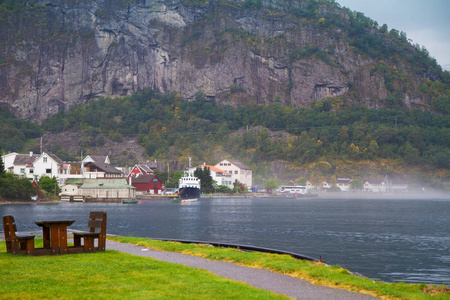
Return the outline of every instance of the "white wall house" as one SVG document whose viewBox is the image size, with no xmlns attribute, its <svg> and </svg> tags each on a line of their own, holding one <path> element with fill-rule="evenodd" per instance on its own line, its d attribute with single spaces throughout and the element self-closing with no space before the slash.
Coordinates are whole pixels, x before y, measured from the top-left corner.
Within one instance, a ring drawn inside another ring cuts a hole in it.
<svg viewBox="0 0 450 300">
<path fill-rule="evenodd" d="M 223 160 L 214 166 L 225 171 L 231 174 L 232 175 L 231 179 L 233 183 L 236 179 L 247 187 L 250 188 L 252 187 L 252 169 L 242 163 L 237 161 L 227 160 Z"/>
<path fill-rule="evenodd" d="M 366 179 L 368 180 L 364 180 L 364 191 L 373 192 L 386 192 L 387 188 L 386 181 L 383 179 Z"/>
<path fill-rule="evenodd" d="M 39 178 L 39 173 L 38 175 L 35 171 L 34 163 L 39 156 L 40 155 L 33 154 L 33 152 L 28 153 L 30 154 L 18 154 L 14 155 L 14 158 L 13 165 L 9 167 L 8 168 L 7 170 L 17 175 L 25 176 L 31 180 Z M 11 161 L 11 157 L 9 157 L 9 161 Z M 6 165 L 5 168 L 6 170 Z"/>
<path fill-rule="evenodd" d="M 3 161 L 5 171 L 9 171 L 12 172 L 12 169 L 14 165 L 14 163 L 15 157 L 19 154 L 15 152 L 13 152 L 11 153 L 6 154 L 1 157 Z"/>
<path fill-rule="evenodd" d="M 337 178 L 336 182 L 336 186 L 340 188 L 341 191 L 350 191 L 350 183 L 351 179 L 349 178 Z"/>
<path fill-rule="evenodd" d="M 210 165 L 203 164 L 196 167 L 189 168 L 188 171 L 192 175 L 197 168 L 197 167 L 206 168 L 210 169 L 212 179 L 219 185 L 223 185 L 228 187 L 232 189 L 233 187 L 232 175 L 226 171 L 218 168 L 214 166 Z"/>
<path fill-rule="evenodd" d="M 92 162 L 96 162 L 110 164 L 110 161 L 109 156 L 103 156 L 91 155 L 87 155 L 82 161 L 83 163 Z"/>
<path fill-rule="evenodd" d="M 63 161 L 53 154 L 49 154 L 44 151 L 33 163 L 34 170 L 34 174 L 38 179 L 44 176 L 47 176 L 51 178 L 55 177 L 58 178 L 60 174 L 67 171 L 61 169 L 63 164 Z"/>
</svg>

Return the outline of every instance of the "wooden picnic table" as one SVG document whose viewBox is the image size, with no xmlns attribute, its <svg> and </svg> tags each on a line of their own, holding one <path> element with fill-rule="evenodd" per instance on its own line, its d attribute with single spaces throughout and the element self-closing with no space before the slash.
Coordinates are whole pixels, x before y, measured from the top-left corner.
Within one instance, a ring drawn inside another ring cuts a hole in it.
<svg viewBox="0 0 450 300">
<path fill-rule="evenodd" d="M 44 250 L 50 250 L 49 254 L 54 255 L 68 254 L 67 233 L 67 227 L 73 224 L 76 220 L 57 220 L 55 221 L 41 221 L 35 222 L 38 226 L 43 228 L 43 245 Z"/>
</svg>

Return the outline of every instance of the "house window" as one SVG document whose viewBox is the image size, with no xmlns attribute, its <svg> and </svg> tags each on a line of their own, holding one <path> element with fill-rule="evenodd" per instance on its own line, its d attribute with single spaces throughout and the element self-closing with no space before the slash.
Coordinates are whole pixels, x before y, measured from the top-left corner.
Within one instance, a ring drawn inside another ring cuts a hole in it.
<svg viewBox="0 0 450 300">
<path fill-rule="evenodd" d="M 20 170 L 20 174 L 21 173 L 25 174 L 25 168 L 21 168 Z"/>
<path fill-rule="evenodd" d="M 53 173 L 51 171 L 53 170 L 49 169 L 46 169 L 46 173 L 49 174 Z"/>
<path fill-rule="evenodd" d="M 47 161 L 47 157 L 43 157 L 43 162 L 46 163 Z"/>
<path fill-rule="evenodd" d="M 31 168 L 29 171 L 30 174 L 33 174 L 34 173 L 34 169 Z"/>
<path fill-rule="evenodd" d="M 237 170 L 233 173 L 238 174 L 238 171 Z"/>
</svg>

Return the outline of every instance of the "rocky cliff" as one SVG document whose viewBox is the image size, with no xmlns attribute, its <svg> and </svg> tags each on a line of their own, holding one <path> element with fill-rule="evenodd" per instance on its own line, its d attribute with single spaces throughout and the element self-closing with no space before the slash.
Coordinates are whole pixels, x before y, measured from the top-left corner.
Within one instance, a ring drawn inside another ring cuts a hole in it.
<svg viewBox="0 0 450 300">
<path fill-rule="evenodd" d="M 149 87 L 165 92 L 178 92 L 188 100 L 201 91 L 209 99 L 236 105 L 249 102 L 266 103 L 276 102 L 297 107 L 313 105 L 315 101 L 328 100 L 333 106 L 358 102 L 372 107 L 383 106 L 388 96 L 394 94 L 409 107 L 426 106 L 429 99 L 419 91 L 419 85 L 432 75 L 418 75 L 412 72 L 405 59 L 390 53 L 382 59 L 357 50 L 350 43 L 351 12 L 342 9 L 332 1 L 315 1 L 237 0 L 233 1 L 207 0 L 134 0 L 130 1 L 110 0 L 38 0 L 34 1 L 20 1 L 13 7 L 4 5 L 0 11 L 0 104 L 24 119 L 42 120 L 57 112 L 102 96 L 121 96 Z M 408 44 L 403 47 L 412 53 L 416 49 Z M 386 34 L 386 43 L 393 43 L 392 38 Z"/>
</svg>

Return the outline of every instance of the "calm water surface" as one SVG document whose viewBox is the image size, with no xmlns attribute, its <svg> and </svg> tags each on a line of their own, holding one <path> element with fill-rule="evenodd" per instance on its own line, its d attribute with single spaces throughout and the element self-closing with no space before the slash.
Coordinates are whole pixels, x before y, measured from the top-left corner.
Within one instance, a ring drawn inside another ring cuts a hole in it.
<svg viewBox="0 0 450 300">
<path fill-rule="evenodd" d="M 283 199 L 260 198 L 256 199 L 240 198 L 216 198 L 212 199 L 202 199 L 198 202 L 182 205 L 164 200 L 144 200 L 138 205 L 73 203 L 0 205 L 0 216 L 12 214 L 16 219 L 19 231 L 28 231 L 39 230 L 33 222 L 41 220 L 73 219 L 77 221 L 69 228 L 78 229 L 85 229 L 89 212 L 95 210 L 105 210 L 108 214 L 108 233 L 126 236 L 195 240 L 252 245 L 290 251 L 317 258 L 322 257 L 328 264 L 339 265 L 373 279 L 391 281 L 419 282 L 450 285 L 450 199 L 432 200 L 407 200 Z"/>
</svg>

